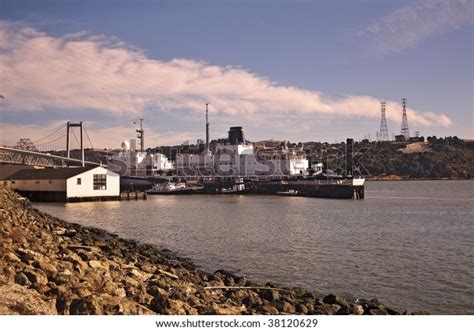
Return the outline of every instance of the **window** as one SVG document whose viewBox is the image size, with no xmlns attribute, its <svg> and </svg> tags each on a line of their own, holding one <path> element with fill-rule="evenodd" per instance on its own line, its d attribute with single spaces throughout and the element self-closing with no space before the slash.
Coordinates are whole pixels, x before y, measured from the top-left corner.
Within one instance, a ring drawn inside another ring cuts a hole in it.
<svg viewBox="0 0 474 331">
<path fill-rule="evenodd" d="M 93 189 L 96 190 L 106 190 L 106 174 L 94 174 L 93 177 Z"/>
<path fill-rule="evenodd" d="M 40 184 L 40 181 L 36 181 L 36 184 Z"/>
<path fill-rule="evenodd" d="M 52 184 L 54 182 L 51 180 L 49 180 L 49 184 Z"/>
<path fill-rule="evenodd" d="M 77 178 L 77 185 L 81 185 L 81 178 Z"/>
<path fill-rule="evenodd" d="M 13 181 L 12 180 L 12 184 L 15 184 L 17 182 Z"/>
</svg>

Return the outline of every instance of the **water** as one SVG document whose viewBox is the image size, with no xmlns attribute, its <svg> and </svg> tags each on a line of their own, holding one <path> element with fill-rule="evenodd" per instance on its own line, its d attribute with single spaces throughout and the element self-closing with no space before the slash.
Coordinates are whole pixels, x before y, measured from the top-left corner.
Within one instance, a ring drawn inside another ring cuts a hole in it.
<svg viewBox="0 0 474 331">
<path fill-rule="evenodd" d="M 190 258 L 205 270 L 212 272 L 218 269 L 230 270 L 259 282 L 271 281 L 283 285 L 304 287 L 321 294 L 333 292 L 367 298 L 377 297 L 396 309 L 425 310 L 438 314 L 474 314 L 474 208 L 474 181 L 414 181 L 410 182 L 367 182 L 365 200 L 337 200 L 268 196 L 150 196 L 147 201 L 102 202 L 62 204 L 35 204 L 39 209 L 68 221 L 101 228 L 125 237 L 159 245 Z"/>
</svg>

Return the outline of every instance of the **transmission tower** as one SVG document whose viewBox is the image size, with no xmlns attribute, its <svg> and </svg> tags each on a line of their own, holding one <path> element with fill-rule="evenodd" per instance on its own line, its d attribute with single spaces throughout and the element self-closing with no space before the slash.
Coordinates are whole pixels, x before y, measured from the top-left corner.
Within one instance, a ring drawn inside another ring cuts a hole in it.
<svg viewBox="0 0 474 331">
<path fill-rule="evenodd" d="M 387 102 L 383 101 L 381 103 L 381 115 L 380 130 L 378 136 L 378 140 L 381 141 L 387 141 L 389 140 L 389 136 L 388 131 L 386 119 L 386 103 Z"/>
<path fill-rule="evenodd" d="M 407 101 L 406 103 L 406 98 L 403 98 L 402 101 L 403 112 L 401 128 L 401 135 L 404 136 L 405 140 L 408 140 L 410 137 L 409 131 L 408 122 L 406 111 L 406 107 Z"/>
</svg>

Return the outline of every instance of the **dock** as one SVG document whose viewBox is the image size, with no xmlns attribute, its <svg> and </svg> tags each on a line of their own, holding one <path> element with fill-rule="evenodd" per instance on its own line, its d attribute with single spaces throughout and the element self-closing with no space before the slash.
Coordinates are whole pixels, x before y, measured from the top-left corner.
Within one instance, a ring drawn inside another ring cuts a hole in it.
<svg viewBox="0 0 474 331">
<path fill-rule="evenodd" d="M 147 193 L 144 191 L 131 191 L 133 192 L 128 191 L 126 192 L 121 192 L 120 195 L 119 199 L 120 201 L 141 200 L 147 200 Z"/>
</svg>

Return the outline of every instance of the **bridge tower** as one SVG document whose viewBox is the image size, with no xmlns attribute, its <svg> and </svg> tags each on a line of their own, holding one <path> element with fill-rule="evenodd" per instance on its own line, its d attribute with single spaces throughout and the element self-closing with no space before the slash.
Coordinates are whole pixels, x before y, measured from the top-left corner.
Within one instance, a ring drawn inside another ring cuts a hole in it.
<svg viewBox="0 0 474 331">
<path fill-rule="evenodd" d="M 70 158 L 70 128 L 77 127 L 81 128 L 80 129 L 80 142 L 82 167 L 86 166 L 85 165 L 84 145 L 83 140 L 83 123 L 82 121 L 78 123 L 72 123 L 68 120 L 67 125 L 66 145 L 67 153 L 67 158 Z"/>
</svg>

